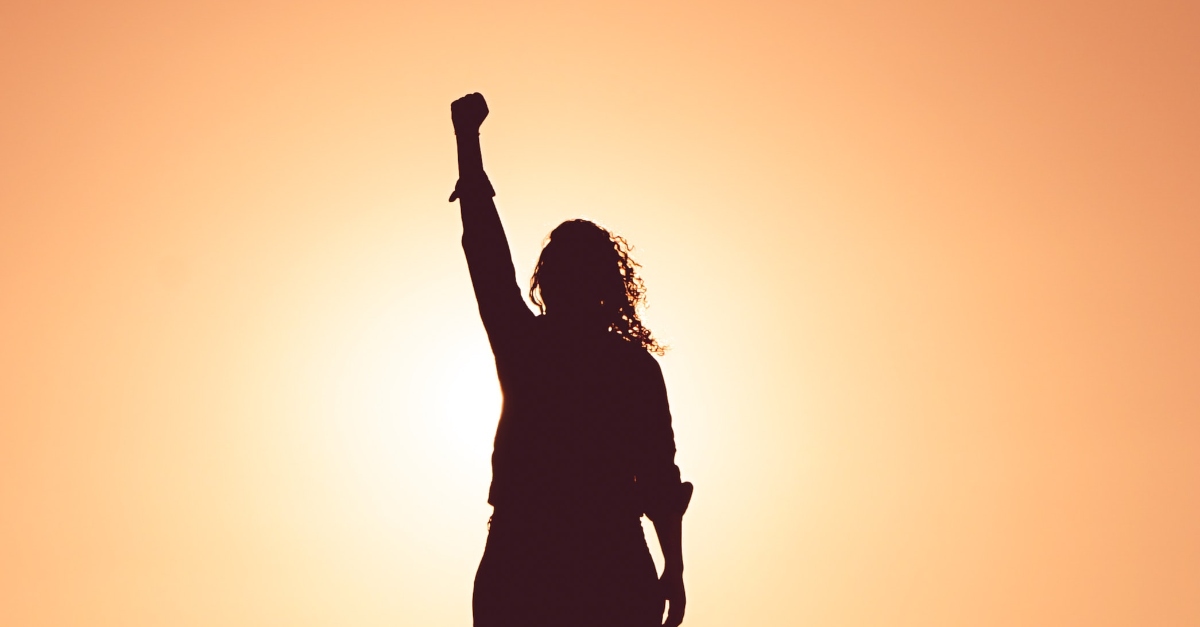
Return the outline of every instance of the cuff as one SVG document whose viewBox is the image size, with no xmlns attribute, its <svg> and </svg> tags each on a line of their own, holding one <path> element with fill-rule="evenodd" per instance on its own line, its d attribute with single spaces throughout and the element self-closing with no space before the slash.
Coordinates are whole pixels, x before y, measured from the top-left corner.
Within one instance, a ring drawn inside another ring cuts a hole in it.
<svg viewBox="0 0 1200 627">
<path fill-rule="evenodd" d="M 651 503 L 647 503 L 645 513 L 652 521 L 664 516 L 674 515 L 681 516 L 686 512 L 693 494 L 694 487 L 691 482 L 683 482 L 667 490 Z"/>
<path fill-rule="evenodd" d="M 476 198 L 483 197 L 491 198 L 495 196 L 495 191 L 486 175 L 486 173 L 479 177 L 474 177 L 467 179 L 460 178 L 457 182 L 454 190 L 449 199 L 450 203 L 459 198 L 468 197 Z"/>
</svg>

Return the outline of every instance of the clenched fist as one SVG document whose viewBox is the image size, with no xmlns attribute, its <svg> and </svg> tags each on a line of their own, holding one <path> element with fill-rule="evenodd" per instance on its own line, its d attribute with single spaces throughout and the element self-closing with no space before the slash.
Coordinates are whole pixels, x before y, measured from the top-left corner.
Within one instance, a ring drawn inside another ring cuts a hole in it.
<svg viewBox="0 0 1200 627">
<path fill-rule="evenodd" d="M 451 105 L 451 115 L 454 128 L 456 134 L 473 133 L 478 133 L 480 127 L 489 112 L 485 99 L 480 93 L 472 93 L 455 100 Z"/>
</svg>

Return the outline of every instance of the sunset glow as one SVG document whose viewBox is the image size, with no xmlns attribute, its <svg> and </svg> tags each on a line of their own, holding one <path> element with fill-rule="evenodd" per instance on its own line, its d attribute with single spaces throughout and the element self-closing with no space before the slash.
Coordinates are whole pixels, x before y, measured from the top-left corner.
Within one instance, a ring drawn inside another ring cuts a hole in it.
<svg viewBox="0 0 1200 627">
<path fill-rule="evenodd" d="M 645 323 L 672 348 L 660 361 L 668 384 L 683 477 L 697 486 L 684 526 L 689 627 L 760 625 L 895 627 L 1200 626 L 1200 11 L 1194 3 L 671 3 L 454 2 L 146 3 L 8 3 L 0 9 L 0 577 L 0 626 L 469 626 L 472 579 L 487 535 L 489 458 L 501 397 L 462 255 L 457 207 L 445 202 L 457 176 L 448 103 L 467 92 L 483 92 L 492 108 L 481 142 L 521 282 L 527 280 L 545 236 L 564 218 L 586 217 L 628 238 L 650 291 Z"/>
</svg>

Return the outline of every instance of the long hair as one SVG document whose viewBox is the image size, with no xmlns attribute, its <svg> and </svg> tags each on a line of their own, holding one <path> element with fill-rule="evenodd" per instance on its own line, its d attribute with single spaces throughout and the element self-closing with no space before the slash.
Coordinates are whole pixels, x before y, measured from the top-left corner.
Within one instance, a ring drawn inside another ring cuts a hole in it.
<svg viewBox="0 0 1200 627">
<path fill-rule="evenodd" d="M 630 257 L 630 246 L 625 239 L 587 220 L 573 219 L 562 223 L 552 231 L 540 255 L 531 279 L 529 297 L 543 314 L 547 309 L 546 300 L 582 303 L 602 317 L 609 331 L 625 340 L 638 344 L 652 353 L 663 355 L 667 347 L 658 342 L 640 319 L 637 311 L 646 301 L 646 288 L 636 269 L 641 266 Z"/>
</svg>

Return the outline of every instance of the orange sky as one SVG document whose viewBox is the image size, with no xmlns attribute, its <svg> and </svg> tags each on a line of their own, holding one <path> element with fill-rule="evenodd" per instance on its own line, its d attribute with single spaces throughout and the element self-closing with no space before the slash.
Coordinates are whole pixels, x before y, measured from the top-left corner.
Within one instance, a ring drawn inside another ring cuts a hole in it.
<svg viewBox="0 0 1200 627">
<path fill-rule="evenodd" d="M 645 268 L 651 328 L 674 347 L 662 360 L 675 414 L 680 467 L 698 489 L 684 526 L 689 626 L 1179 626 L 1200 624 L 1200 87 L 1200 9 L 1197 4 L 1048 2 L 813 5 L 798 3 L 159 3 L 115 2 L 0 5 L 0 587 L 0 624 L 118 626 L 469 625 L 471 583 L 486 534 L 488 461 L 499 396 L 459 246 L 449 101 L 475 90 L 492 104 L 482 143 L 521 277 L 529 274 L 543 237 L 563 218 L 586 216 L 628 237 Z"/>
</svg>

